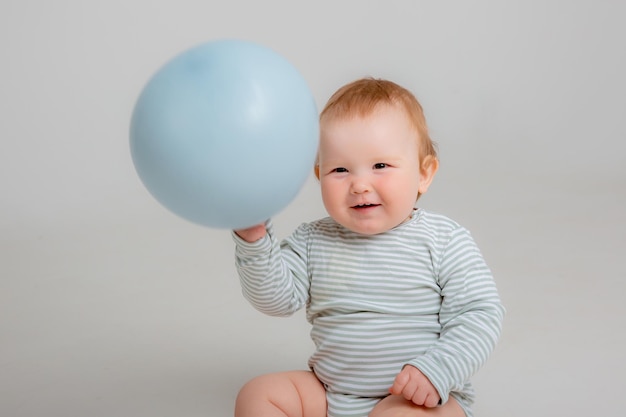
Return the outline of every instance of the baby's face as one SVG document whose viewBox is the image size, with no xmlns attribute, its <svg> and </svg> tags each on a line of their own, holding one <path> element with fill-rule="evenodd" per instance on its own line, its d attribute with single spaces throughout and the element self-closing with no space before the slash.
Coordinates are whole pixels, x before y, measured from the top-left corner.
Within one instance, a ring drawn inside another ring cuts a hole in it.
<svg viewBox="0 0 626 417">
<path fill-rule="evenodd" d="M 324 205 L 330 216 L 343 226 L 358 233 L 371 235 L 384 232 L 404 222 L 411 216 L 418 193 L 426 192 L 429 182 L 421 180 L 418 150 L 418 133 L 411 125 L 404 111 L 390 105 L 382 105 L 368 116 L 324 121 L 321 127 L 321 134 L 319 154 L 319 175 Z"/>
</svg>

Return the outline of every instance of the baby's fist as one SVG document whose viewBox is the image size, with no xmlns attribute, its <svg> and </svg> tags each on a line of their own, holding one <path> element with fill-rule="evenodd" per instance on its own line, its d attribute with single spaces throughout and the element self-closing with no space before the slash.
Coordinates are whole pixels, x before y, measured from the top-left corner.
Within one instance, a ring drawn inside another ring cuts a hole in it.
<svg viewBox="0 0 626 417">
<path fill-rule="evenodd" d="M 435 388 L 425 375 L 421 371 L 415 367 L 407 364 L 396 377 L 394 383 L 390 389 L 391 394 L 397 395 L 401 395 L 407 400 L 411 401 L 415 404 L 431 408 L 437 406 L 440 400 L 440 396 Z"/>
<path fill-rule="evenodd" d="M 234 232 L 242 239 L 250 243 L 254 242 L 264 237 L 266 233 L 266 228 L 264 223 L 244 229 L 239 229 Z"/>
</svg>

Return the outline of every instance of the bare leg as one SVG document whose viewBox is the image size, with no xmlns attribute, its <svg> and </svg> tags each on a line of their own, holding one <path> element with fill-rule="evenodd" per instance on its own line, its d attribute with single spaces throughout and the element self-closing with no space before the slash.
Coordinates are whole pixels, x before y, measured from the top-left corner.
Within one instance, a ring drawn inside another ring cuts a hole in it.
<svg viewBox="0 0 626 417">
<path fill-rule="evenodd" d="M 464 411 L 455 399 L 450 397 L 446 404 L 437 407 L 431 408 L 416 405 L 401 396 L 395 395 L 390 395 L 378 403 L 369 415 L 369 417 L 459 417 L 465 417 Z"/>
<path fill-rule="evenodd" d="M 287 372 L 270 374 L 257 377 L 248 382 L 240 391 L 236 401 L 235 412 L 235 417 L 326 417 L 327 408 L 325 390 L 323 386 L 311 371 L 293 371 Z"/>
</svg>

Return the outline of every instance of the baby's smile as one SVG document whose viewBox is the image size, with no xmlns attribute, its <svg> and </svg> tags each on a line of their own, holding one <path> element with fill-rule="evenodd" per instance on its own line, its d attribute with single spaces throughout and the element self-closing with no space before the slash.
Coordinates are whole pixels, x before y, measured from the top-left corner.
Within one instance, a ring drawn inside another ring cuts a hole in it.
<svg viewBox="0 0 626 417">
<path fill-rule="evenodd" d="M 364 204 L 360 204 L 352 206 L 351 208 L 359 210 L 363 210 L 380 206 L 380 204 L 366 203 Z"/>
</svg>

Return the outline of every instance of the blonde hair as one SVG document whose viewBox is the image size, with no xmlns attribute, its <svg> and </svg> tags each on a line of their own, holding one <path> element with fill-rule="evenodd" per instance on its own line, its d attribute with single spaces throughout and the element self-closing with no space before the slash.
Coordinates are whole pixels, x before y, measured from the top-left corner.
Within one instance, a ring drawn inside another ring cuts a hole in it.
<svg viewBox="0 0 626 417">
<path fill-rule="evenodd" d="M 436 145 L 430 137 L 422 106 L 413 94 L 405 88 L 393 82 L 387 80 L 370 78 L 363 78 L 345 85 L 339 89 L 331 96 L 320 115 L 320 122 L 336 119 L 358 116 L 362 117 L 370 115 L 380 104 L 397 105 L 405 111 L 411 123 L 418 133 L 420 165 L 424 163 L 426 159 L 437 159 L 437 152 Z"/>
</svg>

